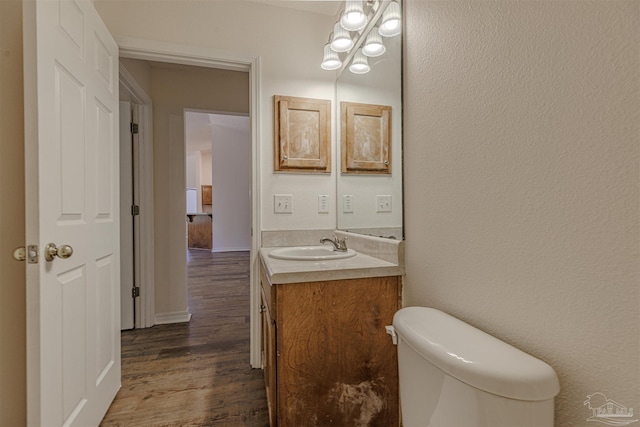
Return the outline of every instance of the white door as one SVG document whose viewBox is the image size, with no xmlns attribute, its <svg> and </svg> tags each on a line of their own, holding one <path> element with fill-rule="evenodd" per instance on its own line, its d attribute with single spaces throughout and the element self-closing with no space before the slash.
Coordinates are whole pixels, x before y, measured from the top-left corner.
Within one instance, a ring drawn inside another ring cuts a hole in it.
<svg viewBox="0 0 640 427">
<path fill-rule="evenodd" d="M 134 301 L 132 291 L 134 284 L 134 225 L 132 213 L 132 206 L 134 205 L 133 192 L 133 141 L 130 129 L 132 121 L 132 107 L 130 102 L 123 101 L 119 102 L 119 115 L 120 129 L 119 133 L 120 153 L 120 211 L 120 261 L 121 273 L 120 296 L 121 330 L 134 329 Z"/>
<path fill-rule="evenodd" d="M 120 387 L 120 313 L 118 135 L 118 48 L 89 0 L 24 0 L 24 31 L 27 245 L 37 245 L 38 260 L 27 264 L 27 418 L 29 426 L 97 426 Z M 51 243 L 58 245 L 57 255 L 47 261 L 44 248 Z M 69 257 L 68 247 L 72 247 L 74 253 Z"/>
</svg>

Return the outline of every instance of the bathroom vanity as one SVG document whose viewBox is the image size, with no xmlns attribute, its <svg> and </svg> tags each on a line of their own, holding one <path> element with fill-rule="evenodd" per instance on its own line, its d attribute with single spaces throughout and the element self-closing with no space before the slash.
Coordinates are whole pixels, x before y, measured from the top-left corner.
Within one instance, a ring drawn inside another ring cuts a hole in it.
<svg viewBox="0 0 640 427">
<path fill-rule="evenodd" d="M 385 330 L 385 325 L 390 325 L 394 314 L 400 307 L 402 266 L 361 253 L 351 258 L 318 262 L 281 260 L 268 257 L 273 248 L 262 248 L 261 253 L 262 343 L 263 363 L 271 426 L 399 426 L 398 378 L 396 349 Z"/>
</svg>

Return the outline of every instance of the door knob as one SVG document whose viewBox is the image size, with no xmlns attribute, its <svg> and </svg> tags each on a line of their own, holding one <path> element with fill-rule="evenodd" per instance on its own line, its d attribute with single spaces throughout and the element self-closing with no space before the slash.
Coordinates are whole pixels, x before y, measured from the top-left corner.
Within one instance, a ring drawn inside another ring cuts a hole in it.
<svg viewBox="0 0 640 427">
<path fill-rule="evenodd" d="M 54 243 L 48 243 L 45 248 L 44 253 L 46 261 L 53 261 L 56 256 L 63 259 L 69 258 L 73 253 L 73 248 L 68 245 L 62 245 L 58 248 Z"/>
</svg>

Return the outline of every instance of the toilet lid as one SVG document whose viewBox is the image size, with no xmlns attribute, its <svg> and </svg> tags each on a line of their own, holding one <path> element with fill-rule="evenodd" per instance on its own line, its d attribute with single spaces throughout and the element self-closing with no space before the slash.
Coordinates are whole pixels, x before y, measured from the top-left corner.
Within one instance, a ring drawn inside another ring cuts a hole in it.
<svg viewBox="0 0 640 427">
<path fill-rule="evenodd" d="M 400 310 L 394 316 L 393 325 L 402 343 L 406 343 L 425 359 L 446 373 L 469 385 L 493 394 L 518 400 L 537 401 L 553 398 L 559 391 L 559 383 L 555 371 L 546 363 L 454 317 L 435 309 L 423 307 L 408 307 Z"/>
</svg>

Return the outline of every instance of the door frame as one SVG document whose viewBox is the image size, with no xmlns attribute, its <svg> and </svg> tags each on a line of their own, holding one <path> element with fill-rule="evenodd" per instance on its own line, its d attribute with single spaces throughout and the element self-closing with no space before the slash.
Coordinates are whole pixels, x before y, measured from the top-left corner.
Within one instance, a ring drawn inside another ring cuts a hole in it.
<svg viewBox="0 0 640 427">
<path fill-rule="evenodd" d="M 133 106 L 137 110 L 139 123 L 138 143 L 139 151 L 133 179 L 135 184 L 138 188 L 138 203 L 142 208 L 136 222 L 135 229 L 137 249 L 134 253 L 134 269 L 136 277 L 136 284 L 140 287 L 141 297 L 134 299 L 135 314 L 134 321 L 134 328 L 145 328 L 153 326 L 155 314 L 154 303 L 154 220 L 153 209 L 154 205 L 153 188 L 153 111 L 151 98 L 130 73 L 123 64 L 119 64 L 119 81 L 121 89 L 129 95 Z"/>
<path fill-rule="evenodd" d="M 114 37 L 119 47 L 120 57 L 238 71 L 249 72 L 252 168 L 251 185 L 251 216 L 250 285 L 250 363 L 253 368 L 261 368 L 260 348 L 261 332 L 259 311 L 260 301 L 259 264 L 258 251 L 261 246 L 260 194 L 260 87 L 261 75 L 259 55 L 245 54 L 216 49 L 126 37 Z M 151 249 L 150 263 L 141 267 L 141 273 L 146 267 L 147 280 L 141 280 L 141 295 L 145 295 L 146 309 L 139 310 L 142 315 L 141 324 L 153 325 L 154 310 L 153 289 L 153 222 L 151 217 L 140 229 L 141 258 L 150 256 L 142 248 Z M 151 197 L 151 206 L 153 206 L 153 155 L 147 157 L 146 153 L 140 156 L 140 169 L 146 179 L 140 181 L 141 197 Z M 142 122 L 151 119 L 151 108 L 143 116 Z M 142 144 L 144 150 L 152 149 L 151 144 Z"/>
</svg>

